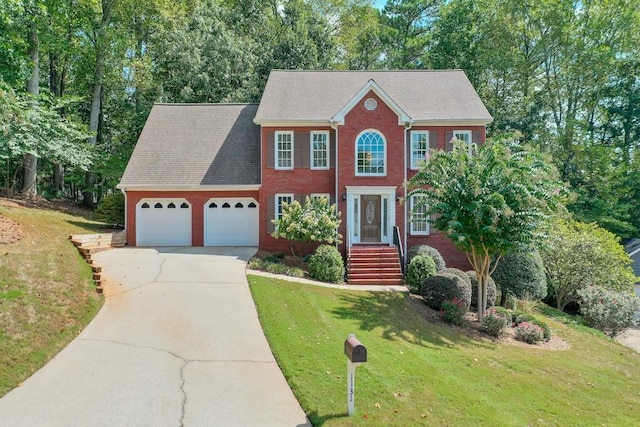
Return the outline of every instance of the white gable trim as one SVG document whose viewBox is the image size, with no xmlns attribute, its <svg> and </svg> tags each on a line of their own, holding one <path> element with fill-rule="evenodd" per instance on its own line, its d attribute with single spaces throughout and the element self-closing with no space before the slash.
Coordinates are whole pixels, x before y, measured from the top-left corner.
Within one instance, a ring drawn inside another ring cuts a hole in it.
<svg viewBox="0 0 640 427">
<path fill-rule="evenodd" d="M 345 121 L 345 117 L 355 106 L 359 102 L 371 91 L 372 91 L 390 108 L 398 115 L 398 124 L 401 125 L 412 122 L 412 118 L 388 95 L 384 91 L 373 79 L 371 79 L 331 118 L 331 122 L 335 122 L 340 125 L 344 125 Z"/>
</svg>

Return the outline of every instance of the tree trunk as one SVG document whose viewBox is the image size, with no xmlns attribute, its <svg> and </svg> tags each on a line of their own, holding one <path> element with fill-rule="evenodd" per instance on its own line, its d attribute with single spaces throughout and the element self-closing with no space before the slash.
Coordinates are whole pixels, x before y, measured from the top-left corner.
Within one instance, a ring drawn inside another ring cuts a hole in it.
<svg viewBox="0 0 640 427">
<path fill-rule="evenodd" d="M 98 136 L 100 115 L 101 111 L 101 98 L 105 64 L 106 50 L 106 32 L 111 19 L 112 6 L 115 0 L 101 0 L 102 16 L 95 43 L 96 55 L 96 59 L 93 77 L 93 83 L 92 100 L 89 121 L 89 131 L 93 133 L 89 140 L 89 143 L 95 145 L 99 139 Z M 95 173 L 91 171 L 86 172 L 85 186 L 83 193 L 83 205 L 90 208 L 94 208 L 95 199 L 94 195 Z"/>
<path fill-rule="evenodd" d="M 27 36 L 28 42 L 28 52 L 29 58 L 33 65 L 33 69 L 27 83 L 27 92 L 31 94 L 36 98 L 39 94 L 39 39 L 36 25 L 33 21 L 28 24 L 28 32 Z M 32 198 L 37 196 L 37 156 L 34 154 L 24 154 L 24 170 L 22 191 L 22 195 Z M 35 98 L 33 102 L 38 103 Z"/>
<path fill-rule="evenodd" d="M 64 187 L 64 166 L 60 163 L 57 162 L 53 164 L 53 170 L 54 174 L 53 181 L 53 187 L 54 193 L 57 197 L 61 197 L 63 193 Z"/>
</svg>

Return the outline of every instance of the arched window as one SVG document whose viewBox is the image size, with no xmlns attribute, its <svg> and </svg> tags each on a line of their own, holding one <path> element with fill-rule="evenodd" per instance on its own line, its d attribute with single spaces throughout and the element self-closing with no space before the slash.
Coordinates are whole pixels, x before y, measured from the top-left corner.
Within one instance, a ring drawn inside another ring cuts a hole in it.
<svg viewBox="0 0 640 427">
<path fill-rule="evenodd" d="M 212 203 L 209 204 L 209 208 L 216 208 L 218 207 L 217 204 L 212 202 Z"/>
<path fill-rule="evenodd" d="M 222 205 L 222 208 L 230 208 L 230 204 L 226 202 Z"/>
<path fill-rule="evenodd" d="M 189 208 L 189 205 L 188 204 L 183 202 L 180 206 L 180 208 L 186 209 L 184 208 Z"/>
<path fill-rule="evenodd" d="M 172 208 L 172 209 L 176 207 L 174 203 L 169 203 L 167 206 L 167 208 Z"/>
<path fill-rule="evenodd" d="M 372 130 L 368 130 L 361 133 L 356 140 L 356 176 L 382 176 L 386 175 L 386 142 L 384 138 L 378 131 Z"/>
<path fill-rule="evenodd" d="M 154 206 L 154 208 L 161 208 L 164 206 L 160 203 L 156 203 Z"/>
<path fill-rule="evenodd" d="M 242 208 L 244 207 L 242 203 L 239 202 L 235 204 L 235 208 Z"/>
<path fill-rule="evenodd" d="M 250 208 L 255 208 L 257 207 L 255 203 L 253 202 L 252 202 L 247 206 Z"/>
<path fill-rule="evenodd" d="M 144 202 L 141 206 L 141 208 L 145 209 L 150 208 L 149 204 L 145 202 L 145 204 Z"/>
</svg>

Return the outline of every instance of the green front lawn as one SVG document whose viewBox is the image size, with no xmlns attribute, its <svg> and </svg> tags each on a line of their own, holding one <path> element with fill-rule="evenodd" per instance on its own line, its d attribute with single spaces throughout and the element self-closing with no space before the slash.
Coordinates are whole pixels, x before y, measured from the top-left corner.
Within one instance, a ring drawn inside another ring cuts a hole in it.
<svg viewBox="0 0 640 427">
<path fill-rule="evenodd" d="M 69 234 L 90 233 L 99 231 L 102 225 L 89 220 L 80 215 L 60 212 L 53 210 L 11 206 L 0 202 L 0 214 L 18 223 L 24 233 L 24 238 L 14 243 L 0 245 L 0 397 L 18 385 L 65 347 L 95 315 L 101 306 L 103 299 L 96 292 L 92 280 L 91 269 L 68 239 Z"/>
<path fill-rule="evenodd" d="M 398 293 L 347 291 L 304 285 L 249 275 L 249 282 L 262 324 L 275 356 L 300 403 L 314 425 L 341 426 L 351 425 L 526 426 L 567 425 L 619 426 L 636 425 L 640 419 L 640 355 L 602 336 L 585 333 L 547 318 L 554 333 L 567 341 L 572 348 L 562 351 L 544 350 L 535 346 L 513 345 L 457 333 L 455 329 L 430 323 L 420 316 L 406 294 Z M 356 415 L 351 418 L 346 416 L 346 358 L 343 353 L 344 339 L 353 332 L 368 349 L 369 361 L 356 370 Z"/>
</svg>

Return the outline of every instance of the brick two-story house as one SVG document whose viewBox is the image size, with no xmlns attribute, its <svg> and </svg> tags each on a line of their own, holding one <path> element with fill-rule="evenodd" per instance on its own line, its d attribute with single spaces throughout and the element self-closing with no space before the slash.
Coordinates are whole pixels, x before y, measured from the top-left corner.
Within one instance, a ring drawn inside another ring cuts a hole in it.
<svg viewBox="0 0 640 427">
<path fill-rule="evenodd" d="M 445 236 L 430 229 L 425 217 L 411 212 L 414 200 L 406 200 L 405 182 L 414 175 L 430 149 L 452 150 L 451 138 L 482 144 L 485 139 L 485 127 L 492 119 L 464 73 L 459 70 L 436 71 L 272 71 L 259 104 L 158 104 L 153 107 L 119 186 L 126 194 L 126 224 L 128 244 L 142 246 L 254 246 L 270 250 L 288 250 L 289 242 L 274 239 L 272 220 L 280 214 L 283 202 L 303 200 L 306 195 L 329 198 L 342 214 L 341 234 L 346 238 L 340 249 L 346 254 L 348 246 L 371 244 L 392 246 L 395 235 L 405 249 L 421 242 L 438 248 L 449 265 L 466 267 L 466 259 Z"/>
</svg>

